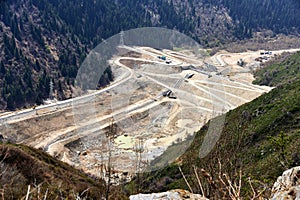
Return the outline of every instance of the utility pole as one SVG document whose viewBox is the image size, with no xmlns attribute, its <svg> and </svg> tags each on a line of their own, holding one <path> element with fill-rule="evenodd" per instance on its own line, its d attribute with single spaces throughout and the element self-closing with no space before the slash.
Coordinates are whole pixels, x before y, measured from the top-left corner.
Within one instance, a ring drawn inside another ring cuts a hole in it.
<svg viewBox="0 0 300 200">
<path fill-rule="evenodd" d="M 52 79 L 51 79 L 49 84 L 50 86 L 49 99 L 52 100 L 53 100 L 54 96 L 54 88 L 53 90 L 54 87 Z"/>
<path fill-rule="evenodd" d="M 124 46 L 124 32 L 123 29 L 120 33 L 120 46 Z"/>
</svg>

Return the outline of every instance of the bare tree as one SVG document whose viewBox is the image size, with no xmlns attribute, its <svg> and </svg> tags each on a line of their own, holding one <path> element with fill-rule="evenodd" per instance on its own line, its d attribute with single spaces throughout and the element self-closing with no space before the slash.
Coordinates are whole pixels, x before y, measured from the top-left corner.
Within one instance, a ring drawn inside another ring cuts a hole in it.
<svg viewBox="0 0 300 200">
<path fill-rule="evenodd" d="M 113 141 L 116 135 L 116 129 L 114 125 L 114 121 L 111 121 L 109 128 L 109 130 L 106 134 L 107 140 L 108 154 L 108 158 L 106 170 L 107 184 L 106 192 L 105 197 L 108 200 L 109 198 L 110 193 L 111 185 L 113 170 L 112 159 L 112 155 Z"/>
</svg>

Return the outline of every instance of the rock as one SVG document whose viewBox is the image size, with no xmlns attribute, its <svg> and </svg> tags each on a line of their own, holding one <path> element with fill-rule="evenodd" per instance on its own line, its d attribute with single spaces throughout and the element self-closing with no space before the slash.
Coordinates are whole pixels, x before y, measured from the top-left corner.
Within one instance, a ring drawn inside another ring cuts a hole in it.
<svg viewBox="0 0 300 200">
<path fill-rule="evenodd" d="M 0 134 L 0 143 L 3 143 L 4 139 L 3 135 Z"/>
<path fill-rule="evenodd" d="M 292 168 L 286 171 L 279 177 L 273 186 L 271 194 L 271 200 L 300 200 L 300 166 Z"/>
<path fill-rule="evenodd" d="M 139 194 L 130 196 L 130 200 L 183 200 L 187 199 L 192 200 L 208 200 L 208 199 L 198 194 L 193 194 L 185 190 L 177 189 L 178 190 L 173 190 L 166 192 L 159 193 L 145 194 Z"/>
</svg>

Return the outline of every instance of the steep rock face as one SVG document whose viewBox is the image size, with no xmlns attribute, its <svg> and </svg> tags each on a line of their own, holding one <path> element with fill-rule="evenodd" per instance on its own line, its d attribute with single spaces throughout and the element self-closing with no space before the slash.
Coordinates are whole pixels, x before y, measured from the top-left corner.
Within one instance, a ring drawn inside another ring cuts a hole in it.
<svg viewBox="0 0 300 200">
<path fill-rule="evenodd" d="M 296 199 L 296 200 L 300 199 L 300 166 L 299 166 L 288 170 L 283 173 L 282 176 L 278 177 L 278 178 L 274 185 L 272 189 L 272 193 L 271 200 L 292 200 Z"/>
<path fill-rule="evenodd" d="M 168 199 L 177 200 L 182 200 L 186 199 L 193 200 L 208 200 L 208 199 L 198 194 L 193 194 L 187 191 L 178 189 L 177 190 L 173 190 L 166 192 L 161 193 L 143 194 L 139 194 L 130 196 L 130 200 L 164 200 Z"/>
</svg>

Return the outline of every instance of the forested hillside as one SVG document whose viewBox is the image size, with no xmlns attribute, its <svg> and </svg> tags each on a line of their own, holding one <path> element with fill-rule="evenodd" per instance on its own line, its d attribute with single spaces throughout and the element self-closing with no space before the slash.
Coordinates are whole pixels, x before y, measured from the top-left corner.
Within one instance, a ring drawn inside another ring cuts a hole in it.
<svg viewBox="0 0 300 200">
<path fill-rule="evenodd" d="M 182 1 L 176 0 L 126 0 L 122 1 L 94 0 L 81 1 L 67 0 L 22 0 L 18 1 L 0 1 L 0 86 L 1 90 L 0 109 L 6 109 L 11 110 L 42 103 L 44 99 L 49 98 L 50 84 L 52 80 L 54 87 L 54 96 L 59 100 L 71 97 L 72 89 L 78 68 L 88 52 L 103 40 L 121 31 L 139 27 L 152 26 L 165 27 L 178 30 L 189 35 L 205 46 L 214 46 L 240 39 L 251 37 L 254 32 L 264 29 L 269 29 L 276 33 L 295 33 L 299 32 L 300 16 L 300 2 L 296 0 L 281 1 L 267 0 L 262 1 L 256 0 L 252 1 L 242 0 L 225 1 L 221 0 Z M 106 77 L 100 85 L 105 85 L 114 78 L 108 69 Z"/>
<path fill-rule="evenodd" d="M 271 30 L 275 33 L 283 33 L 287 34 L 299 32 L 300 16 L 300 2 L 296 0 L 290 0 L 286 1 L 280 0 L 279 1 L 273 0 L 233 0 L 229 1 L 223 0 L 204 0 L 200 1 L 192 0 L 185 1 L 177 0 L 172 0 L 172 2 L 177 9 L 177 11 L 188 18 L 192 21 L 192 27 L 191 34 L 201 38 L 201 42 L 208 43 L 215 41 L 214 45 L 219 41 L 223 42 L 233 38 L 243 39 L 246 38 L 251 37 L 254 32 L 264 30 Z"/>
<path fill-rule="evenodd" d="M 222 5 L 227 8 L 228 8 L 230 16 L 236 25 L 235 30 L 235 35 L 239 38 L 243 38 L 245 33 L 247 37 L 247 35 L 254 31 L 265 29 L 271 30 L 276 33 L 284 33 L 288 34 L 294 31 L 299 31 L 300 18 L 300 2 L 297 0 L 291 0 L 287 1 L 281 0 L 254 0 L 250 1 L 246 0 L 235 0 L 231 1 L 217 0 L 205 0 L 205 2 L 210 3 L 217 5 Z"/>
</svg>

